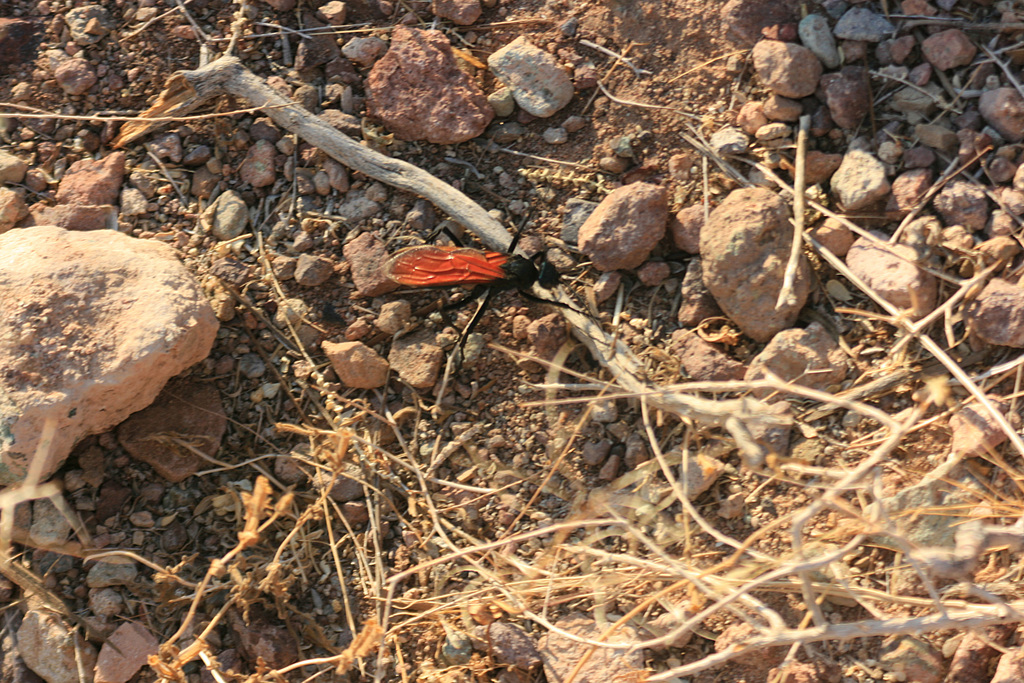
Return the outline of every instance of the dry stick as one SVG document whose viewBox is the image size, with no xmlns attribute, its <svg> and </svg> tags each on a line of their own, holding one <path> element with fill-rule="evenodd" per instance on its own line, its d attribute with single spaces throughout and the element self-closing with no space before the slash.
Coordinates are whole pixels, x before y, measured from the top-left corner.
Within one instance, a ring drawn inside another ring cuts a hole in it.
<svg viewBox="0 0 1024 683">
<path fill-rule="evenodd" d="M 257 107 L 266 107 L 266 113 L 276 124 L 301 137 L 333 158 L 356 171 L 400 189 L 426 198 L 477 236 L 489 249 L 506 250 L 511 241 L 508 231 L 482 208 L 465 195 L 421 169 L 404 161 L 385 156 L 349 138 L 300 106 L 283 97 L 243 66 L 237 58 L 225 56 L 197 70 L 174 73 L 157 102 L 147 113 L 166 114 L 160 103 L 174 107 L 176 112 L 187 113 L 208 99 L 227 94 L 234 95 Z M 619 384 L 630 391 L 648 393 L 653 388 L 636 357 L 625 344 L 612 340 L 596 321 L 574 309 L 572 299 L 563 288 L 545 290 L 535 285 L 534 294 L 564 304 L 562 312 L 572 326 L 574 333 L 598 361 L 612 372 Z M 738 423 L 787 424 L 788 420 L 767 413 L 764 402 L 752 398 L 718 401 L 658 391 L 651 399 L 651 404 L 660 410 L 696 420 L 711 426 L 724 427 L 736 436 Z M 134 126 L 113 142 L 116 148 L 149 132 L 150 127 Z M 763 449 L 751 442 L 746 442 L 747 456 L 753 461 L 764 460 Z"/>
<path fill-rule="evenodd" d="M 979 630 L 994 625 L 1012 623 L 1020 621 L 1024 603 L 1016 602 L 997 605 L 979 605 L 962 613 L 952 611 L 948 617 L 938 614 L 933 614 L 920 617 L 906 617 L 824 625 L 806 629 L 794 629 L 747 639 L 734 647 L 704 658 L 693 663 L 673 668 L 650 676 L 646 680 L 652 683 L 671 680 L 714 667 L 739 656 L 759 649 L 802 643 L 833 641 L 896 635 L 918 635 L 952 628 L 958 631 Z"/>
<path fill-rule="evenodd" d="M 805 167 L 807 139 L 810 123 L 810 115 L 802 115 L 799 121 L 796 156 L 794 194 L 794 234 L 789 259 L 784 274 L 783 282 L 776 304 L 776 310 L 786 306 L 794 306 L 798 303 L 794 288 L 795 283 L 802 257 L 803 238 L 805 219 L 805 207 L 806 199 L 805 194 L 806 184 Z"/>
<path fill-rule="evenodd" d="M 614 58 L 622 62 L 633 71 L 635 76 L 639 77 L 642 75 L 653 75 L 652 72 L 638 67 L 629 59 L 623 55 L 610 50 L 588 40 L 581 39 L 578 42 L 582 45 L 598 51 L 606 55 Z"/>
</svg>

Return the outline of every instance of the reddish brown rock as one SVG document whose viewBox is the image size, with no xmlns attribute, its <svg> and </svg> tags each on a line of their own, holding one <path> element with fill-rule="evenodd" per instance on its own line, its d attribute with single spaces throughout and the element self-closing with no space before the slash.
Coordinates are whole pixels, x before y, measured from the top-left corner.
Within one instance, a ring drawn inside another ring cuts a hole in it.
<svg viewBox="0 0 1024 683">
<path fill-rule="evenodd" d="M 0 150 L 0 183 L 21 183 L 26 177 L 26 173 L 28 166 L 27 162 L 15 155 Z"/>
<path fill-rule="evenodd" d="M 389 50 L 373 67 L 367 80 L 369 112 L 402 140 L 425 140 L 438 144 L 457 144 L 481 135 L 495 115 L 481 89 L 459 69 L 447 38 L 441 32 L 412 29 L 400 25 L 395 27 Z"/>
<path fill-rule="evenodd" d="M 656 287 L 664 283 L 671 275 L 671 268 L 668 263 L 661 261 L 651 260 L 642 265 L 637 271 L 638 278 L 642 284 L 648 287 Z"/>
<path fill-rule="evenodd" d="M 669 226 L 675 246 L 684 251 L 691 254 L 699 253 L 700 232 L 705 222 L 704 205 L 700 203 L 679 210 L 669 222 Z"/>
<path fill-rule="evenodd" d="M 907 680 L 919 683 L 940 683 L 946 679 L 944 662 L 941 652 L 926 641 L 912 636 L 891 636 L 883 642 L 882 651 L 878 659 L 878 664 L 884 671 L 897 672 Z"/>
<path fill-rule="evenodd" d="M 12 70 L 17 66 L 30 60 L 38 44 L 38 28 L 35 23 L 23 19 L 7 18 L 0 18 L 0 72 Z"/>
<path fill-rule="evenodd" d="M 796 122 L 803 111 L 803 107 L 800 102 L 772 93 L 764 103 L 763 110 L 766 117 L 773 121 Z"/>
<path fill-rule="evenodd" d="M 326 341 L 321 344 L 323 350 L 339 378 L 346 386 L 363 389 L 369 389 L 381 387 L 386 383 L 389 367 L 388 362 L 371 348 L 358 341 L 335 343 Z"/>
<path fill-rule="evenodd" d="M 1008 234 L 998 235 L 984 242 L 976 247 L 977 254 L 981 255 L 983 261 L 986 266 L 999 263 L 1004 263 L 1008 262 L 1021 252 L 1021 247 L 1018 241 L 1013 237 Z"/>
<path fill-rule="evenodd" d="M 991 151 L 993 141 L 989 133 L 976 131 L 964 128 L 954 133 L 957 140 L 957 156 L 961 164 L 964 164 L 965 168 L 977 166 L 979 159 Z"/>
<path fill-rule="evenodd" d="M 103 643 L 96 664 L 94 683 L 127 683 L 148 661 L 148 656 L 157 654 L 159 642 L 155 636 L 142 625 L 132 622 L 127 622 L 120 625 Z"/>
<path fill-rule="evenodd" d="M 365 68 L 372 67 L 388 49 L 388 44 L 380 38 L 373 36 L 356 36 L 348 41 L 342 49 L 342 54 L 356 64 Z"/>
<path fill-rule="evenodd" d="M 918 205 L 932 185 L 933 175 L 930 169 L 926 168 L 908 170 L 899 176 L 892 183 L 891 194 L 886 207 L 887 217 L 893 220 L 900 220 Z"/>
<path fill-rule="evenodd" d="M 845 355 L 821 324 L 814 322 L 804 329 L 790 329 L 779 332 L 751 362 L 745 378 L 748 382 L 767 378 L 769 372 L 785 382 L 790 382 L 811 388 L 823 390 L 842 381 L 847 371 Z M 772 393 L 773 389 L 762 389 L 754 392 L 758 397 L 764 397 Z"/>
<path fill-rule="evenodd" d="M 326 21 L 333 26 L 338 26 L 346 24 L 348 6 L 339 0 L 331 0 L 320 6 L 317 12 L 318 16 Z"/>
<path fill-rule="evenodd" d="M 747 48 L 752 46 L 762 37 L 764 30 L 775 26 L 796 22 L 799 18 L 797 4 L 791 0 L 729 0 L 721 7 L 720 14 L 725 35 L 740 47 Z"/>
<path fill-rule="evenodd" d="M 267 140 L 259 139 L 249 149 L 238 169 L 239 178 L 245 183 L 249 183 L 254 188 L 266 187 L 272 185 L 276 178 L 275 166 L 274 162 L 277 152 L 273 144 Z"/>
<path fill-rule="evenodd" d="M 568 336 L 564 319 L 559 313 L 551 313 L 530 323 L 527 328 L 526 332 L 535 356 L 541 360 L 551 360 L 558 350 L 565 342 Z"/>
<path fill-rule="evenodd" d="M 265 3 L 279 12 L 289 12 L 295 8 L 296 4 L 296 0 L 264 0 Z"/>
<path fill-rule="evenodd" d="M 930 35 L 921 43 L 922 55 L 936 68 L 943 71 L 970 64 L 977 52 L 977 48 L 966 34 L 960 29 L 953 28 Z"/>
<path fill-rule="evenodd" d="M 1001 156 L 996 156 L 989 161 L 986 170 L 988 176 L 994 183 L 1003 184 L 1010 183 L 1014 177 L 1018 168 L 1018 164 L 1012 160 Z"/>
<path fill-rule="evenodd" d="M 747 623 L 741 622 L 727 627 L 720 633 L 714 644 L 715 652 L 726 652 L 740 650 L 746 650 L 733 659 L 736 665 L 742 668 L 742 675 L 736 677 L 742 680 L 767 680 L 767 674 L 768 670 L 780 664 L 785 656 L 785 648 L 779 647 L 754 649 L 750 648 L 744 648 L 744 641 L 754 635 L 754 628 Z"/>
<path fill-rule="evenodd" d="M 749 135 L 754 135 L 757 130 L 769 122 L 764 110 L 764 103 L 757 101 L 749 101 L 742 106 L 737 114 L 736 125 Z"/>
<path fill-rule="evenodd" d="M 893 64 L 901 65 L 906 61 L 916 44 L 916 38 L 912 35 L 905 35 L 890 41 L 889 51 Z"/>
<path fill-rule="evenodd" d="M 52 226 L 10 230 L 0 236 L 0 364 L 6 371 L 0 379 L 0 391 L 6 398 L 0 409 L 0 422 L 8 427 L 0 444 L 0 480 L 8 484 L 24 474 L 27 458 L 34 454 L 47 419 L 53 419 L 58 428 L 41 473 L 44 479 L 61 465 L 75 443 L 86 435 L 102 433 L 151 403 L 168 379 L 207 356 L 219 325 L 207 300 L 172 248 L 151 240 L 138 240 L 113 231 L 69 232 Z"/>
<path fill-rule="evenodd" d="M 345 244 L 343 252 L 350 265 L 352 279 L 357 288 L 360 295 L 370 297 L 378 296 L 396 290 L 399 285 L 385 276 L 382 270 L 381 265 L 388 257 L 383 241 L 374 233 L 366 232 Z"/>
<path fill-rule="evenodd" d="M 856 128 L 871 108 L 872 102 L 867 69 L 857 66 L 846 66 L 838 73 L 830 73 L 821 77 L 820 83 L 825 96 L 825 100 L 834 122 L 842 128 L 851 129 Z"/>
<path fill-rule="evenodd" d="M 774 334 L 792 325 L 809 295 L 809 266 L 803 256 L 799 262 L 794 291 L 796 303 L 775 309 L 790 251 L 793 235 L 789 220 L 789 208 L 777 195 L 764 188 L 747 188 L 734 191 L 713 211 L 701 234 L 700 248 L 703 264 L 703 280 L 721 308 L 747 335 L 758 341 L 768 341 Z"/>
<path fill-rule="evenodd" d="M 966 319 L 971 329 L 981 340 L 991 344 L 1016 348 L 1024 348 L 1024 287 L 1000 278 L 993 278 L 968 307 Z"/>
<path fill-rule="evenodd" d="M 681 303 L 677 318 L 679 323 L 686 327 L 695 327 L 706 319 L 723 315 L 716 301 L 704 284 L 700 259 L 690 259 L 680 290 Z"/>
<path fill-rule="evenodd" d="M 587 652 L 589 658 L 576 673 L 574 680 L 578 683 L 597 683 L 619 680 L 636 679 L 644 670 L 643 649 L 630 649 L 630 645 L 640 642 L 637 632 L 629 625 L 618 628 L 608 642 L 624 644 L 621 648 L 596 648 L 563 635 L 557 631 L 551 631 L 540 640 L 539 647 L 548 681 L 564 681 Z M 593 616 L 580 612 L 573 612 L 557 621 L 556 625 L 560 630 L 583 639 L 598 639 L 605 629 L 594 622 Z"/>
<path fill-rule="evenodd" d="M 329 158 L 324 161 L 323 166 L 323 170 L 327 175 L 329 184 L 332 189 L 342 193 L 347 192 L 350 186 L 347 169 L 335 160 Z"/>
<path fill-rule="evenodd" d="M 935 160 L 935 155 L 931 148 L 919 146 L 905 151 L 903 158 L 904 166 L 906 169 L 931 167 Z"/>
<path fill-rule="evenodd" d="M 77 630 L 69 627 L 59 616 L 48 611 L 32 609 L 26 613 L 17 632 L 17 651 L 29 669 L 44 680 L 53 683 L 62 683 L 80 680 L 79 676 L 80 666 L 90 673 L 93 669 L 97 657 L 95 648 L 80 635 Z"/>
<path fill-rule="evenodd" d="M 602 274 L 595 283 L 593 289 L 596 301 L 599 305 L 603 303 L 613 296 L 614 296 L 621 284 L 622 275 L 617 271 L 610 271 Z"/>
<path fill-rule="evenodd" d="M 212 173 L 205 165 L 197 169 L 193 175 L 191 187 L 191 193 L 197 197 L 206 199 L 212 196 L 213 191 L 221 179 L 221 175 Z"/>
<path fill-rule="evenodd" d="M 770 40 L 762 40 L 755 45 L 752 54 L 754 67 L 763 86 L 781 96 L 798 99 L 813 94 L 822 75 L 823 67 L 817 57 L 808 49 L 799 45 Z"/>
<path fill-rule="evenodd" d="M 184 379 L 170 381 L 150 406 L 132 415 L 119 426 L 117 432 L 119 442 L 132 457 L 151 466 L 165 479 L 175 483 L 183 480 L 195 473 L 206 462 L 193 452 L 193 448 L 213 457 L 219 449 L 227 423 L 219 393 L 213 385 Z M 186 443 L 179 443 L 173 438 L 168 438 L 167 434 L 173 434 Z"/>
<path fill-rule="evenodd" d="M 482 10 L 479 0 L 433 0 L 432 11 L 439 17 L 450 20 L 457 25 L 468 25 L 472 24 L 480 17 Z"/>
<path fill-rule="evenodd" d="M 1007 140 L 1011 142 L 1017 142 L 1024 139 L 1024 98 L 1014 88 L 1004 87 L 983 92 L 979 101 L 980 112 L 985 121 Z"/>
<path fill-rule="evenodd" d="M 829 218 L 822 224 L 810 230 L 811 237 L 824 247 L 840 258 L 844 259 L 855 240 L 852 230 L 836 219 Z"/>
<path fill-rule="evenodd" d="M 153 153 L 153 155 L 162 160 L 168 160 L 175 164 L 181 163 L 183 155 L 183 146 L 181 136 L 175 132 L 171 132 L 160 135 L 154 136 L 147 146 L 147 149 Z"/>
<path fill-rule="evenodd" d="M 843 160 L 843 155 L 826 153 L 816 150 L 811 150 L 806 153 L 805 160 L 805 181 L 808 186 L 826 182 L 839 168 Z M 791 172 L 795 172 L 795 165 L 784 157 L 782 167 Z"/>
<path fill-rule="evenodd" d="M 1013 625 L 1001 625 L 985 629 L 983 635 L 970 631 L 965 634 L 951 659 L 946 680 L 961 683 L 990 683 L 991 664 L 999 657 L 999 651 L 990 644 L 1004 645 L 1015 629 Z"/>
<path fill-rule="evenodd" d="M 880 235 L 876 240 L 862 237 L 853 244 L 846 258 L 847 266 L 878 294 L 895 306 L 906 311 L 912 318 L 919 318 L 934 310 L 938 295 L 938 284 L 936 278 L 916 265 L 916 252 L 908 245 L 886 243 Z"/>
<path fill-rule="evenodd" d="M 301 71 L 326 64 L 338 58 L 341 54 L 335 35 L 330 32 L 320 32 L 309 35 L 305 35 L 303 40 L 298 41 L 295 59 L 295 68 Z M 327 26 L 309 15 L 305 15 L 304 22 L 307 29 L 324 28 Z"/>
<path fill-rule="evenodd" d="M 293 274 L 295 282 L 303 287 L 316 287 L 326 282 L 334 274 L 334 262 L 326 256 L 318 256 L 310 254 L 301 254 L 298 258 Z"/>
<path fill-rule="evenodd" d="M 702 339 L 693 330 L 677 330 L 672 334 L 669 350 L 680 362 L 682 368 L 690 378 L 699 381 L 719 381 L 742 380 L 747 372 L 747 366 L 731 358 L 712 344 Z"/>
<path fill-rule="evenodd" d="M 340 503 L 348 502 L 364 498 L 366 494 L 362 481 L 364 477 L 359 465 L 345 461 L 337 472 L 324 469 L 317 469 L 313 476 L 312 483 L 319 490 L 327 489 L 327 495 L 333 500 Z"/>
<path fill-rule="evenodd" d="M 29 207 L 29 217 L 23 221 L 20 227 L 45 226 L 54 226 L 71 231 L 115 230 L 117 226 L 118 212 L 116 207 L 109 205 L 92 206 L 73 204 L 50 206 L 38 203 Z"/>
<path fill-rule="evenodd" d="M 1024 648 L 1017 647 L 1011 649 L 1000 657 L 994 673 L 989 683 L 1017 683 L 1024 679 Z"/>
<path fill-rule="evenodd" d="M 15 224 L 28 215 L 28 209 L 21 194 L 7 188 L 0 186 L 0 234 L 13 228 Z"/>
<path fill-rule="evenodd" d="M 947 225 L 961 225 L 975 231 L 982 230 L 985 226 L 989 217 L 987 197 L 983 188 L 966 180 L 954 179 L 945 186 L 933 200 L 934 207 L 941 215 Z"/>
<path fill-rule="evenodd" d="M 362 528 L 369 520 L 369 512 L 368 507 L 365 501 L 350 501 L 341 505 L 341 509 L 342 515 L 348 523 L 350 525 L 356 528 Z"/>
<path fill-rule="evenodd" d="M 374 322 L 375 326 L 386 334 L 393 335 L 404 329 L 412 315 L 412 309 L 410 303 L 404 300 L 390 301 L 382 306 L 379 314 Z"/>
<path fill-rule="evenodd" d="M 114 152 L 99 161 L 90 158 L 79 160 L 69 167 L 61 180 L 56 193 L 57 204 L 104 205 L 116 204 L 125 172 L 125 152 Z"/>
<path fill-rule="evenodd" d="M 289 628 L 278 620 L 274 614 L 257 604 L 246 610 L 244 616 L 239 610 L 233 609 L 229 611 L 227 621 L 243 659 L 255 666 L 260 659 L 270 668 L 279 669 L 294 663 L 299 660 L 299 648 Z"/>
<path fill-rule="evenodd" d="M 603 271 L 638 267 L 647 259 L 654 247 L 664 236 L 668 218 L 668 196 L 665 188 L 645 183 L 634 183 L 617 189 L 607 195 L 580 228 L 578 236 L 580 250 L 591 258 L 595 267 Z"/>
<path fill-rule="evenodd" d="M 503 621 L 498 621 L 484 626 L 478 626 L 473 635 L 474 648 L 493 657 L 497 663 L 504 664 L 522 671 L 528 671 L 542 662 L 541 658 L 533 637 L 516 624 Z"/>
<path fill-rule="evenodd" d="M 430 389 L 437 380 L 444 356 L 442 349 L 422 335 L 411 335 L 395 341 L 389 353 L 388 360 L 391 366 L 398 374 L 401 379 L 415 389 Z"/>
<path fill-rule="evenodd" d="M 67 95 L 83 95 L 97 83 L 98 79 L 96 71 L 90 62 L 81 58 L 74 58 L 63 61 L 54 71 L 54 77 L 57 83 Z"/>
</svg>

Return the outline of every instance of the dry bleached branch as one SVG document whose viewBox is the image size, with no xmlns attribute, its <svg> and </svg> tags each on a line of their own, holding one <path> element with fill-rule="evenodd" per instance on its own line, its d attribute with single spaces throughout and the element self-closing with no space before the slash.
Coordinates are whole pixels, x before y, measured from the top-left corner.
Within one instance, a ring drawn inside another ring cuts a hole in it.
<svg viewBox="0 0 1024 683">
<path fill-rule="evenodd" d="M 207 100 L 224 95 L 233 95 L 264 111 L 276 124 L 297 135 L 348 167 L 375 179 L 429 200 L 479 238 L 488 248 L 505 251 L 512 238 L 501 224 L 467 196 L 412 164 L 383 155 L 346 136 L 297 104 L 283 97 L 243 66 L 237 58 L 225 56 L 201 68 L 172 75 L 164 91 L 143 117 L 162 117 L 187 114 Z M 714 401 L 684 394 L 658 391 L 646 377 L 640 362 L 628 347 L 609 336 L 595 320 L 568 307 L 563 312 L 575 334 L 599 361 L 613 373 L 619 385 L 628 391 L 650 395 L 649 401 L 652 406 L 670 413 L 729 430 L 743 449 L 747 462 L 762 463 L 766 453 L 749 437 L 749 426 L 754 423 L 771 424 L 789 423 L 789 419 L 768 413 L 763 402 L 750 398 Z M 131 122 L 124 127 L 114 146 L 121 146 L 150 132 L 157 124 Z M 573 303 L 565 289 L 536 290 L 536 295 L 556 300 L 568 306 Z"/>
</svg>

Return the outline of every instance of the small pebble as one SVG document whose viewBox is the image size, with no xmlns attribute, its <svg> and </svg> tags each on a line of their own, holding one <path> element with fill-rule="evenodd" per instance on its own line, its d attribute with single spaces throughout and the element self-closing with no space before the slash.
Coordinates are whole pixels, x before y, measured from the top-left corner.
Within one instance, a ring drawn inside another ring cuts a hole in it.
<svg viewBox="0 0 1024 683">
<path fill-rule="evenodd" d="M 568 140 L 568 133 L 564 127 L 551 127 L 546 129 L 545 129 L 542 135 L 544 140 L 549 144 L 556 145 L 565 144 Z"/>
</svg>

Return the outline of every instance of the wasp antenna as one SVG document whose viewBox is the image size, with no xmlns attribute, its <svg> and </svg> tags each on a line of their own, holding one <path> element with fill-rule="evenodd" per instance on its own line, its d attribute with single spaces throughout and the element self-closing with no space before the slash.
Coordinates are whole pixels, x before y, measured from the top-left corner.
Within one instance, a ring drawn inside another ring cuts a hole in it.
<svg viewBox="0 0 1024 683">
<path fill-rule="evenodd" d="M 529 219 L 527 215 L 517 228 L 507 250 L 507 253 L 512 254 L 515 250 L 520 240 L 523 231 Z"/>
<path fill-rule="evenodd" d="M 515 233 L 508 247 L 507 252 L 510 254 L 514 252 L 517 246 L 521 236 L 522 232 L 521 226 Z"/>
</svg>

